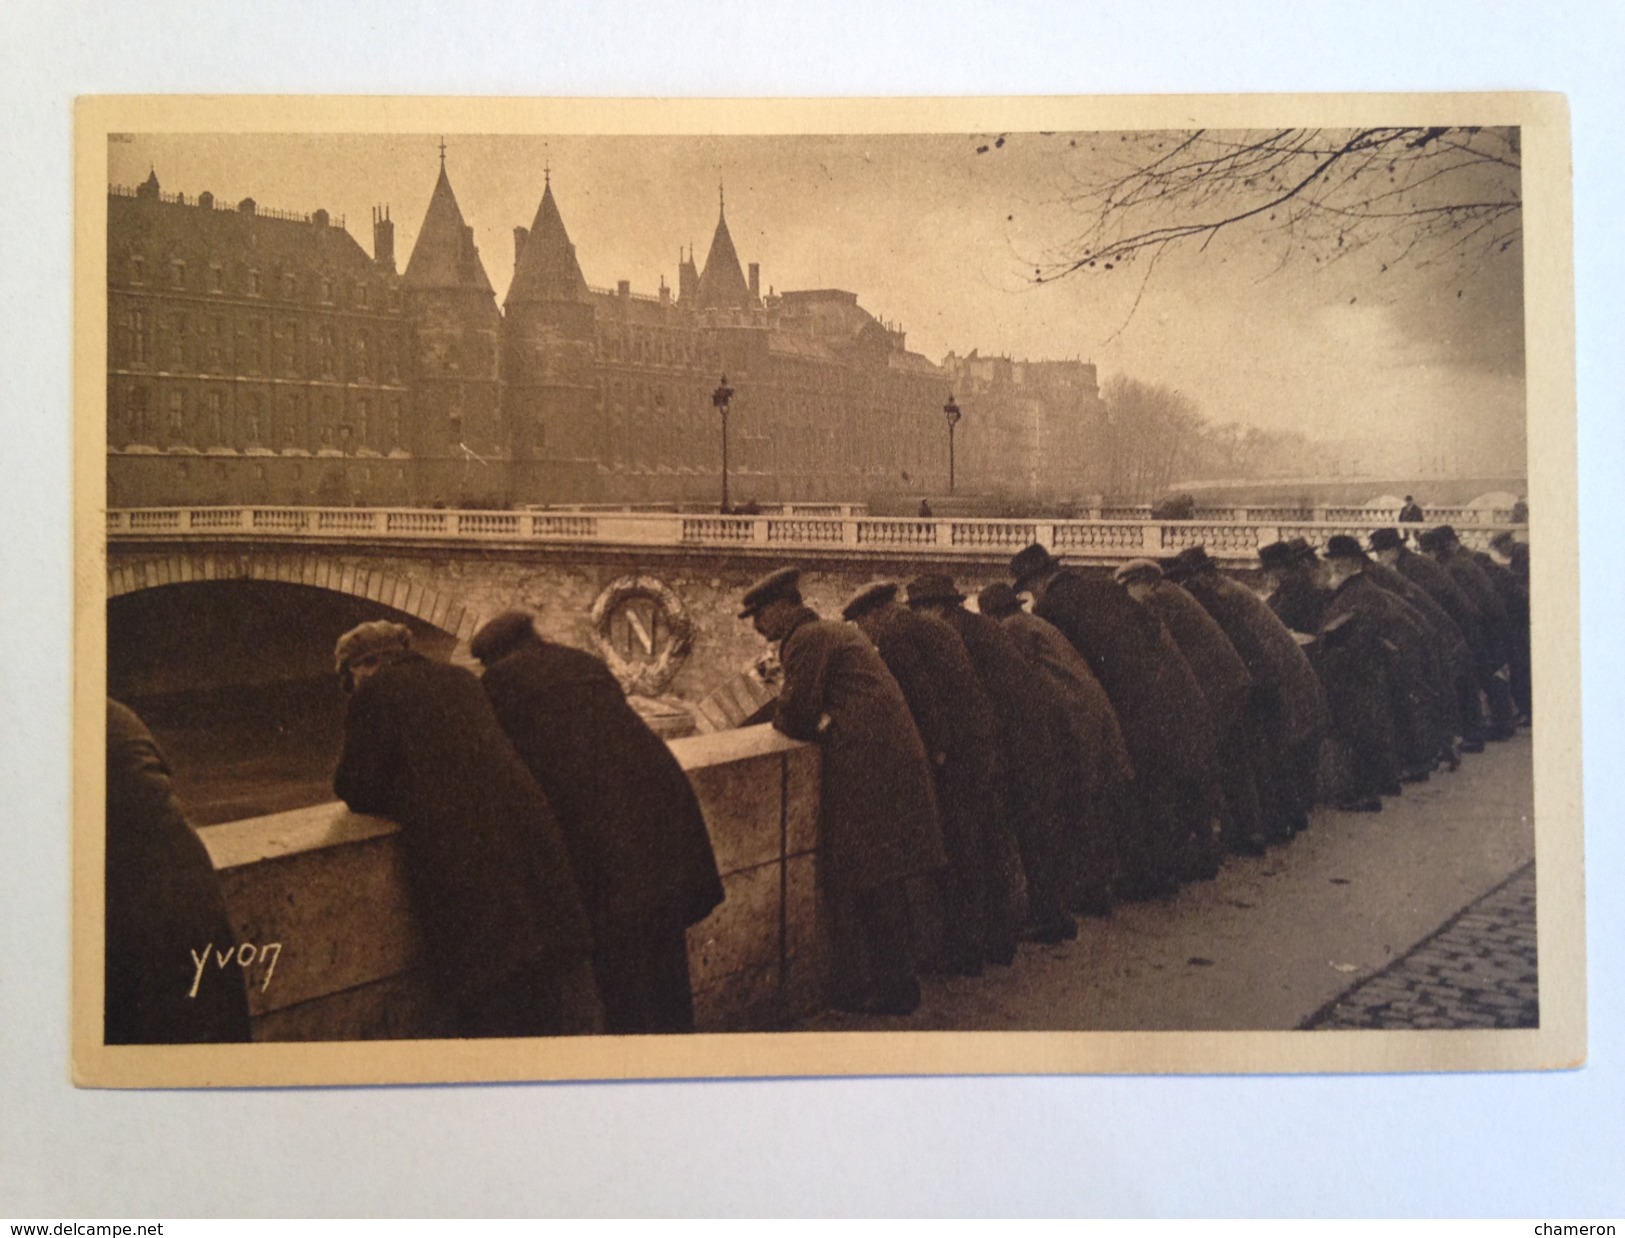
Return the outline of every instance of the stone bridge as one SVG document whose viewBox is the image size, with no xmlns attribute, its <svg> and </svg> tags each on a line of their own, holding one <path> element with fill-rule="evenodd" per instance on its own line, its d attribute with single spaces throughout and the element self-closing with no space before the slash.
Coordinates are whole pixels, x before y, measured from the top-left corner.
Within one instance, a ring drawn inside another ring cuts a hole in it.
<svg viewBox="0 0 1625 1238">
<path fill-rule="evenodd" d="M 755 576 L 785 562 L 802 565 L 808 601 L 824 614 L 836 614 L 844 598 L 868 579 L 946 569 L 971 589 L 1004 577 L 1009 556 L 1035 540 L 1072 563 L 1105 568 L 1137 556 L 1162 556 L 1202 543 L 1217 560 L 1246 570 L 1262 544 L 1299 535 L 1319 545 L 1336 532 L 1360 535 L 1393 522 L 1398 512 L 1361 508 L 1234 508 L 1199 510 L 1192 521 L 1153 521 L 1145 508 L 1101 509 L 1086 519 L 905 519 L 876 517 L 834 505 L 734 516 L 634 510 L 467 511 L 404 509 L 233 507 L 120 509 L 107 512 L 107 585 L 112 650 L 168 641 L 178 658 L 201 656 L 215 640 L 214 665 L 262 676 L 320 673 L 342 622 L 388 614 L 408 622 L 430 646 L 464 658 L 468 639 L 485 618 L 516 605 L 535 611 L 545 636 L 605 655 L 631 692 L 699 703 L 733 681 L 766 652 L 755 632 L 736 618 L 738 595 Z M 1430 519 L 1455 521 L 1465 540 L 1485 543 L 1508 513 L 1462 508 L 1430 512 Z M 228 612 L 197 620 L 251 587 L 255 621 L 266 629 L 247 652 Z M 184 687 L 153 653 L 144 691 Z M 175 605 L 144 606 L 146 593 L 170 589 Z M 731 700 L 718 725 L 750 711 Z"/>
</svg>

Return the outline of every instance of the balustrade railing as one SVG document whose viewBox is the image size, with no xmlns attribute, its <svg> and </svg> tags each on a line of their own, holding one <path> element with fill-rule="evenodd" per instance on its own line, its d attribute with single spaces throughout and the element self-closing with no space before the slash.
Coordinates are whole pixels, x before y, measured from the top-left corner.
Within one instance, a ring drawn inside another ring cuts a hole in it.
<svg viewBox="0 0 1625 1238">
<path fill-rule="evenodd" d="M 1306 520 L 1298 507 L 1245 509 L 1249 518 L 1166 521 L 1112 517 L 1064 520 L 885 518 L 850 514 L 851 508 L 838 508 L 828 514 L 701 515 L 666 512 L 463 511 L 442 509 L 246 507 L 110 509 L 105 516 L 109 541 L 201 541 L 243 539 L 285 541 L 475 542 L 512 546 L 541 543 L 662 546 L 741 551 L 817 549 L 862 554 L 917 552 L 960 557 L 1004 556 L 1036 541 L 1063 556 L 1104 562 L 1171 554 L 1200 544 L 1219 560 L 1252 560 L 1262 544 L 1300 536 L 1319 547 L 1336 533 L 1365 538 L 1374 529 L 1396 525 L 1381 509 L 1319 508 Z M 1482 520 L 1485 509 L 1461 509 L 1474 518 L 1453 521 L 1463 543 L 1481 549 L 1497 531 L 1524 526 Z"/>
</svg>

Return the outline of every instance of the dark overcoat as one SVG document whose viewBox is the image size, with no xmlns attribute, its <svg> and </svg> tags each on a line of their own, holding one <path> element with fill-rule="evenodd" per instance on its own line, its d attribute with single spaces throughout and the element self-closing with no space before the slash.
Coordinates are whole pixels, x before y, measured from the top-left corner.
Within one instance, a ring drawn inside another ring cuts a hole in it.
<svg viewBox="0 0 1625 1238">
<path fill-rule="evenodd" d="M 1080 746 L 1088 757 L 1082 770 L 1084 793 L 1093 795 L 1110 785 L 1132 781 L 1133 765 L 1111 700 L 1084 658 L 1053 624 L 1025 611 L 1015 611 L 1000 620 L 1002 628 L 1030 663 L 1042 670 L 1062 691 Z"/>
<path fill-rule="evenodd" d="M 1383 588 L 1364 570 L 1340 585 L 1328 605 L 1328 617 L 1359 608 L 1369 613 L 1393 672 L 1389 684 L 1397 739 L 1403 756 L 1414 765 L 1428 765 L 1447 740 L 1445 732 L 1450 719 L 1443 668 L 1435 656 L 1422 618 L 1403 599 Z"/>
<path fill-rule="evenodd" d="M 1181 583 L 1220 625 L 1253 677 L 1256 697 L 1264 701 L 1273 732 L 1282 743 L 1296 745 L 1310 742 L 1323 732 L 1327 720 L 1326 703 L 1316 672 L 1292 634 L 1264 601 L 1243 585 L 1215 571 L 1204 571 Z"/>
<path fill-rule="evenodd" d="M 1163 644 L 1161 623 L 1109 579 L 1091 577 L 1063 568 L 1051 581 L 1033 612 L 1056 627 L 1083 656 L 1111 700 L 1138 779 L 1143 781 L 1172 777 L 1206 783 L 1215 741 L 1211 712 L 1187 663 Z"/>
<path fill-rule="evenodd" d="M 1319 631 L 1328 591 L 1317 584 L 1309 571 L 1300 569 L 1284 574 L 1276 590 L 1268 597 L 1267 604 L 1286 627 L 1293 631 L 1312 636 Z"/>
<path fill-rule="evenodd" d="M 473 997 L 498 986 L 517 970 L 540 967 L 562 976 L 590 959 L 590 930 L 563 836 L 548 802 L 511 747 L 477 679 L 469 671 L 409 653 L 366 677 L 351 697 L 345 719 L 345 745 L 334 782 L 335 792 L 353 811 L 385 817 L 398 823 L 408 883 L 431 961 L 444 991 L 455 999 Z"/>
<path fill-rule="evenodd" d="M 821 847 L 832 878 L 852 889 L 864 889 L 935 870 L 945 863 L 928 758 L 900 688 L 869 641 L 852 625 L 819 619 L 811 609 L 802 607 L 793 629 L 783 638 L 778 653 L 784 677 L 773 724 L 790 737 L 819 742 L 822 752 Z"/>
<path fill-rule="evenodd" d="M 520 757 L 545 794 L 563 832 L 580 890 L 595 930 L 643 923 L 691 925 L 700 921 L 723 900 L 723 892 L 707 828 L 690 782 L 669 748 L 628 703 L 618 682 L 602 661 L 583 651 L 539 639 L 528 639 L 487 668 L 481 681 L 498 719 Z"/>
<path fill-rule="evenodd" d="M 1457 545 L 1452 545 L 1436 558 L 1460 589 L 1470 597 L 1481 619 L 1486 643 L 1496 667 L 1506 664 L 1512 656 L 1513 642 L 1509 616 L 1493 581 L 1469 551 Z"/>
<path fill-rule="evenodd" d="M 1161 620 L 1194 674 L 1213 713 L 1216 724 L 1222 732 L 1234 722 L 1245 705 L 1252 686 L 1252 675 L 1223 630 L 1201 605 L 1182 587 L 1172 581 L 1157 581 L 1141 601 L 1142 605 Z"/>
<path fill-rule="evenodd" d="M 234 962 L 218 968 L 215 957 L 229 956 L 236 945 L 216 874 L 203 843 L 186 819 L 174 795 L 169 767 L 152 734 L 134 712 L 114 700 L 107 700 L 104 1009 L 104 1040 L 108 1044 L 248 1041 L 249 1017 L 242 969 Z M 195 956 L 206 959 L 199 977 Z"/>
<path fill-rule="evenodd" d="M 1442 563 L 1401 546 L 1393 569 L 1421 588 L 1449 615 L 1467 641 L 1481 675 L 1493 670 L 1498 663 L 1495 659 L 1496 647 L 1485 625 L 1485 618 L 1470 594 L 1461 587 Z"/>
</svg>

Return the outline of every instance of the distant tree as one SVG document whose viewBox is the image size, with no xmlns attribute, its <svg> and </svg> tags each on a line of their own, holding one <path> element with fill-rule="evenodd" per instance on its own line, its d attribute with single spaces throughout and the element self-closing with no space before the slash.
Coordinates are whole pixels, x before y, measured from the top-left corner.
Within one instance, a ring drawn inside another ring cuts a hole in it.
<svg viewBox="0 0 1625 1238">
<path fill-rule="evenodd" d="M 1149 383 L 1117 374 L 1102 384 L 1101 395 L 1106 409 L 1107 453 L 1110 463 L 1108 474 L 1113 489 L 1122 494 L 1146 497 L 1159 493 L 1197 454 L 1206 427 L 1193 399 L 1162 384 Z"/>
<path fill-rule="evenodd" d="M 1399 263 L 1474 262 L 1518 245 L 1521 238 L 1521 149 L 1517 128 L 1380 127 L 1356 129 L 1293 129 L 1082 135 L 1066 138 L 1064 200 L 1083 217 L 1083 229 L 1034 269 L 1032 279 L 1041 283 L 1086 271 L 1106 271 L 1143 258 L 1150 266 L 1173 245 L 1205 247 L 1221 234 L 1256 234 L 1261 244 L 1274 244 L 1283 262 L 1295 252 L 1324 263 L 1368 247 L 1382 272 Z M 978 154 L 992 155 L 1007 143 L 979 146 Z"/>
</svg>

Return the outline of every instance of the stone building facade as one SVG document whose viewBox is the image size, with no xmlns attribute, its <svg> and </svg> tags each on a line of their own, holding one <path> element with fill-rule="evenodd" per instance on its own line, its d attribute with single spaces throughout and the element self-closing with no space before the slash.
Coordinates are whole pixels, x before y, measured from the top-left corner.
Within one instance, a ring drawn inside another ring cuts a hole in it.
<svg viewBox="0 0 1625 1238">
<path fill-rule="evenodd" d="M 388 212 L 375 211 L 372 255 L 322 211 L 303 216 L 162 193 L 155 173 L 136 190 L 110 189 L 108 201 L 108 470 L 110 506 L 241 504 L 473 506 L 632 501 L 716 502 L 720 488 L 722 424 L 711 395 L 728 376 L 730 492 L 734 501 L 863 500 L 875 494 L 939 493 L 947 487 L 948 451 L 943 406 L 952 393 L 960 406 L 958 489 L 1032 498 L 1074 497 L 1088 488 L 1087 444 L 1101 411 L 1092 365 L 950 356 L 942 366 L 907 348 L 905 332 L 860 308 L 857 293 L 830 288 L 762 294 L 759 267 L 740 263 L 723 206 L 703 268 L 680 252 L 677 287 L 641 295 L 623 280 L 612 291 L 587 284 L 549 179 L 530 227 L 515 227 L 514 272 L 501 308 L 442 163 L 411 257 L 398 275 Z"/>
</svg>

